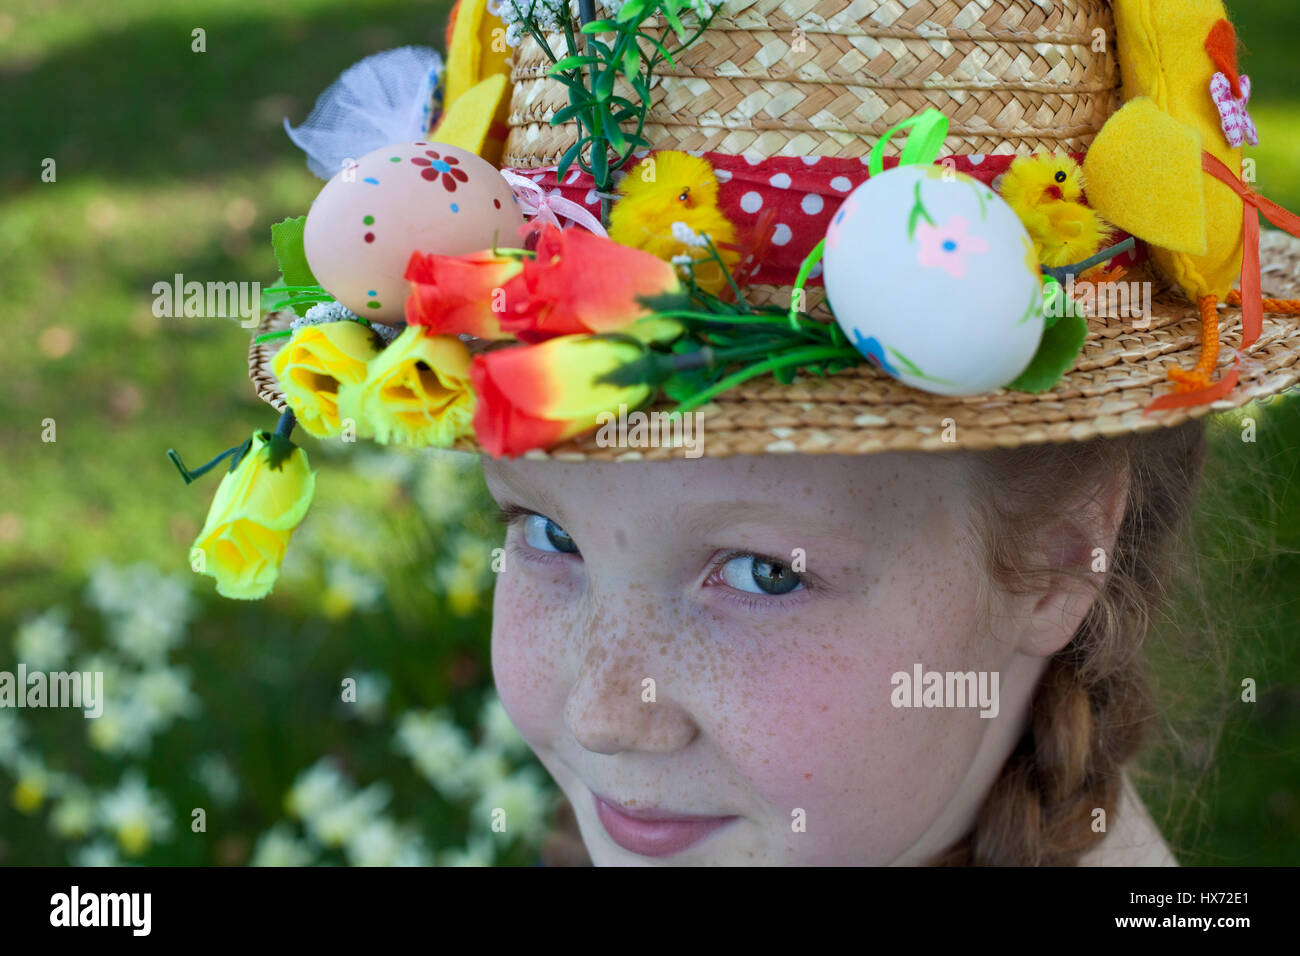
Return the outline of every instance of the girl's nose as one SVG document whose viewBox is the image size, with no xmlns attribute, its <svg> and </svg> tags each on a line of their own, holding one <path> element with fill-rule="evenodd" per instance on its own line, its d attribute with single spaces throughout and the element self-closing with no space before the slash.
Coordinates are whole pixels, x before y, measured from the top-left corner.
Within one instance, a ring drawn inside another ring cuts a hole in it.
<svg viewBox="0 0 1300 956">
<path fill-rule="evenodd" d="M 564 718 L 568 729 L 585 749 L 604 755 L 633 750 L 657 753 L 672 753 L 684 748 L 696 737 L 698 728 L 676 694 L 672 677 L 661 668 L 653 669 L 647 663 L 650 657 L 629 646 L 635 642 L 635 637 L 605 635 L 590 642 L 565 703 Z"/>
</svg>

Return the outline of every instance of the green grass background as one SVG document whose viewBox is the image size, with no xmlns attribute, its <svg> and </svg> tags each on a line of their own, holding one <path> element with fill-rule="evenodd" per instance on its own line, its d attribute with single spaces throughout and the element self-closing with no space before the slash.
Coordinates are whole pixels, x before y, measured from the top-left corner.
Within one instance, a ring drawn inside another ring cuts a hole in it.
<svg viewBox="0 0 1300 956">
<path fill-rule="evenodd" d="M 300 123 L 321 91 L 348 65 L 377 50 L 408 43 L 441 46 L 450 0 L 185 0 L 7 0 L 0 8 L 0 317 L 0 457 L 0 667 L 8 666 L 7 635 L 29 614 L 62 604 L 92 645 L 101 625 L 82 599 L 88 569 L 98 560 L 143 561 L 182 574 L 216 480 L 185 487 L 162 453 L 174 445 L 193 464 L 275 421 L 244 378 L 246 333 L 227 320 L 159 319 L 151 315 L 152 284 L 180 272 L 190 279 L 272 281 L 269 226 L 308 208 L 320 185 L 280 127 L 283 116 Z M 487 682 L 485 606 L 454 614 L 421 577 L 421 565 L 442 548 L 438 529 L 418 530 L 409 484 L 377 479 L 307 443 L 320 475 L 315 521 L 351 508 L 382 517 L 395 529 L 375 570 L 385 575 L 386 594 L 378 609 L 331 619 L 313 613 L 314 588 L 282 589 L 259 606 L 221 601 L 199 580 L 200 611 L 184 653 L 211 716 L 170 734 L 148 757 L 149 780 L 184 807 L 200 799 L 180 757 L 199 748 L 219 749 L 235 761 L 243 795 L 212 841 L 177 841 L 147 858 L 151 863 L 245 862 L 254 835 L 275 818 L 287 783 L 320 753 L 338 753 L 360 777 L 383 775 L 393 758 L 387 743 L 330 717 L 339 673 L 358 662 L 393 676 L 398 707 L 447 703 L 467 723 L 473 708 L 451 689 L 479 691 Z M 1168 625 L 1166 647 L 1213 618 L 1227 638 L 1217 651 L 1228 677 L 1181 707 L 1207 713 L 1247 674 L 1260 682 L 1259 703 L 1233 707 L 1212 763 L 1182 747 L 1178 772 L 1199 783 L 1173 793 L 1158 781 L 1144 787 L 1187 863 L 1299 863 L 1300 854 L 1300 567 L 1292 550 L 1300 540 L 1300 505 L 1293 490 L 1300 447 L 1300 413 L 1290 398 L 1261 411 L 1260 444 L 1242 444 L 1233 424 L 1219 433 L 1213 482 L 1224 491 L 1207 502 L 1201 523 L 1213 608 Z M 1264 143 L 1257 151 L 1260 192 L 1300 211 L 1300 119 L 1293 50 L 1300 33 L 1300 8 L 1291 0 L 1231 2 L 1255 89 L 1252 107 Z M 0 799 L 0 862 L 63 863 L 65 849 L 9 804 Z M 110 775 L 115 766 L 60 737 L 82 732 L 52 730 L 46 748 L 91 781 Z M 1277 529 L 1253 547 L 1215 534 L 1229 511 L 1246 527 Z M 1244 455 L 1274 483 L 1271 493 L 1234 484 Z M 452 839 L 462 825 L 452 807 L 433 807 L 424 823 Z M 57 182 L 39 180 L 45 158 L 57 161 Z M 193 29 L 206 30 L 206 53 L 191 52 Z M 57 442 L 39 440 L 46 418 L 56 421 Z M 420 807 L 418 781 L 409 781 L 403 796 Z"/>
</svg>

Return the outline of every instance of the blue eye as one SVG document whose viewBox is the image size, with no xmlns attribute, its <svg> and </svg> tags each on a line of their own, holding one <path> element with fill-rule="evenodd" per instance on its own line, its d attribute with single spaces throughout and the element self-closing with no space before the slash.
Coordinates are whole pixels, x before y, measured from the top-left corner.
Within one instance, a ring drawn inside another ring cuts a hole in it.
<svg viewBox="0 0 1300 956">
<path fill-rule="evenodd" d="M 537 551 L 576 554 L 580 551 L 571 536 L 552 520 L 540 514 L 530 514 L 525 517 L 523 535 L 526 543 Z"/>
<path fill-rule="evenodd" d="M 732 557 L 720 568 L 720 577 L 728 586 L 747 593 L 770 595 L 783 595 L 804 587 L 802 580 L 787 566 L 750 554 Z"/>
</svg>

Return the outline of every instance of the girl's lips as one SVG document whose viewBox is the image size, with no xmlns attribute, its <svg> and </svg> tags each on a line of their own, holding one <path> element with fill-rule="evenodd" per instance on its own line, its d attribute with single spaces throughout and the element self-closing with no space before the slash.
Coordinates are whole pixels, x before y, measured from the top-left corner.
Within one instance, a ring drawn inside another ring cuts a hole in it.
<svg viewBox="0 0 1300 956">
<path fill-rule="evenodd" d="M 610 838 L 621 847 L 632 852 L 651 857 L 663 857 L 679 852 L 700 841 L 716 830 L 735 820 L 736 816 L 688 816 L 668 814 L 653 810 L 629 810 L 621 808 L 593 794 L 597 814 Z"/>
</svg>

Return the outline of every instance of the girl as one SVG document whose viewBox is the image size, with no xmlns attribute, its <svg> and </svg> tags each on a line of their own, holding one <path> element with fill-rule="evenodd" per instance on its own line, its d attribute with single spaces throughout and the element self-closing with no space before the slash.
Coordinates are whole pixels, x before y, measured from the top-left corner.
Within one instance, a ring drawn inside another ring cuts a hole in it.
<svg viewBox="0 0 1300 956">
<path fill-rule="evenodd" d="M 494 680 L 509 715 L 568 797 L 594 864 L 920 864 L 925 863 L 1171 865 L 1174 859 L 1122 772 L 1143 739 L 1152 710 L 1139 655 L 1164 582 L 1169 552 L 1193 497 L 1204 449 L 1204 424 L 1195 421 L 1145 436 L 993 452 L 918 455 L 741 457 L 673 463 L 572 464 L 484 459 L 488 486 L 510 523 L 505 568 L 496 588 L 492 642 Z M 996 707 L 917 706 L 897 685 L 920 670 L 996 675 Z"/>
</svg>

